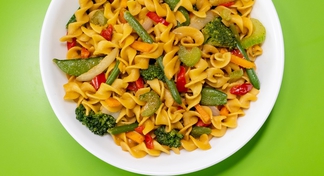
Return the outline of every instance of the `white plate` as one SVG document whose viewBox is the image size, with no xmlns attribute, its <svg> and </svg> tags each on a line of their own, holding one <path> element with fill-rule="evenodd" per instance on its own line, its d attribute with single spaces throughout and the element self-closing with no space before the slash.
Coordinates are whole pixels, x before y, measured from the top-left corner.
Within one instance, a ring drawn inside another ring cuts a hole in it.
<svg viewBox="0 0 324 176">
<path fill-rule="evenodd" d="M 78 7 L 78 0 L 52 0 L 47 12 L 43 25 L 40 43 L 40 67 L 45 90 L 50 103 L 57 117 L 65 128 L 75 140 L 87 150 L 102 160 L 116 167 L 132 172 L 151 175 L 171 175 L 188 173 L 203 169 L 218 163 L 230 156 L 237 151 L 243 146 L 256 134 L 267 118 L 275 103 L 281 84 L 284 66 L 284 48 L 281 27 L 275 8 L 271 0 L 257 0 L 253 11 L 252 16 L 259 19 L 265 26 L 267 30 L 267 35 L 266 40 L 263 46 L 264 54 L 257 61 L 257 73 L 261 82 L 261 90 L 257 101 L 251 104 L 251 106 L 244 117 L 239 119 L 238 126 L 235 130 L 228 130 L 225 136 L 211 141 L 212 149 L 206 151 L 196 150 L 192 152 L 181 151 L 180 156 L 173 153 L 169 155 L 162 154 L 160 157 L 152 157 L 148 156 L 141 159 L 135 159 L 127 152 L 122 151 L 120 147 L 115 145 L 110 136 L 100 137 L 93 134 L 76 120 L 74 112 L 76 104 L 68 102 L 63 100 L 64 92 L 62 85 L 68 81 L 65 76 L 52 61 L 53 58 L 65 58 L 66 52 L 66 45 L 60 42 L 59 38 L 66 34 L 65 26 L 68 20 Z"/>
</svg>

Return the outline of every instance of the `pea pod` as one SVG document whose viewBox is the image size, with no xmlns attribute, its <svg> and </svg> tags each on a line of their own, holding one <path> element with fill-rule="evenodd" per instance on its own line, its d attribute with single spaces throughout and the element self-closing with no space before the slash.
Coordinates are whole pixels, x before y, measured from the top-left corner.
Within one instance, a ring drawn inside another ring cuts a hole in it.
<svg viewBox="0 0 324 176">
<path fill-rule="evenodd" d="M 211 133 L 211 129 L 207 127 L 193 126 L 191 131 L 190 134 L 192 136 L 196 138 L 197 138 L 204 134 L 209 134 Z"/>
<path fill-rule="evenodd" d="M 177 89 L 176 85 L 172 79 L 170 80 L 165 76 L 165 72 L 164 75 L 165 81 L 169 89 L 172 96 L 176 103 L 181 104 L 182 104 L 182 100 L 178 90 Z M 161 55 L 157 60 L 158 64 L 163 71 L 164 73 L 163 58 Z"/>
<path fill-rule="evenodd" d="M 113 69 L 108 77 L 106 81 L 106 84 L 110 85 L 115 81 L 118 76 L 120 72 L 119 68 L 118 67 L 120 62 L 121 61 L 117 60 L 115 65 Z"/>
<path fill-rule="evenodd" d="M 144 105 L 141 115 L 145 117 L 148 117 L 153 115 L 158 109 L 162 103 L 159 96 L 156 92 L 152 91 L 145 93 L 141 95 L 140 95 L 139 99 L 142 101 L 148 102 Z"/>
<path fill-rule="evenodd" d="M 143 27 L 135 18 L 129 11 L 125 11 L 124 14 L 124 18 L 140 37 L 144 42 L 148 43 L 152 43 L 155 41 L 152 38 Z"/>
<path fill-rule="evenodd" d="M 69 75 L 74 76 L 78 76 L 88 71 L 93 67 L 99 64 L 100 62 L 104 57 L 92 57 L 94 58 L 82 59 L 69 59 L 65 60 L 53 59 L 53 62 L 56 63 L 59 68 L 64 72 Z"/>
<path fill-rule="evenodd" d="M 227 94 L 214 88 L 208 87 L 203 87 L 201 93 L 201 99 L 200 104 L 203 105 L 208 106 L 212 106 L 223 105 L 227 103 Z"/>
<path fill-rule="evenodd" d="M 137 126 L 138 128 L 138 123 L 131 123 L 133 124 L 129 124 L 120 126 L 116 126 L 112 128 L 110 128 L 106 131 L 109 133 L 113 135 L 115 135 L 126 132 L 133 131 L 134 131 Z"/>
</svg>

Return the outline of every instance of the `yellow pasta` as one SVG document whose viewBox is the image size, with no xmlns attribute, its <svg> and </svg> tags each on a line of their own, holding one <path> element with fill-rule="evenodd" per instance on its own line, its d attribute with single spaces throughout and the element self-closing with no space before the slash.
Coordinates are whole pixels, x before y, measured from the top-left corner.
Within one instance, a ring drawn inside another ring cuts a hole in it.
<svg viewBox="0 0 324 176">
<path fill-rule="evenodd" d="M 116 0 L 112 1 L 102 0 L 79 0 L 80 8 L 74 12 L 75 20 L 67 25 L 67 34 L 60 39 L 61 42 L 68 42 L 67 59 L 77 59 L 83 57 L 84 48 L 90 53 L 90 57 L 108 56 L 112 51 L 117 51 L 116 57 L 112 58 L 102 73 L 104 81 L 99 82 L 98 74 L 92 75 L 92 80 L 77 79 L 81 76 L 68 75 L 67 83 L 62 86 L 65 92 L 64 100 L 75 102 L 77 107 L 84 106 L 87 115 L 104 113 L 113 116 L 116 122 L 116 126 L 137 125 L 131 131 L 135 130 L 145 138 L 144 142 L 137 142 L 127 137 L 126 132 L 110 135 L 115 144 L 135 158 L 142 158 L 146 156 L 158 157 L 162 154 L 180 154 L 182 150 L 190 151 L 199 150 L 207 150 L 211 148 L 210 141 L 225 135 L 227 130 L 236 128 L 239 124 L 239 118 L 245 116 L 245 110 L 250 108 L 252 102 L 257 101 L 258 89 L 253 87 L 245 69 L 231 61 L 231 55 L 235 54 L 233 48 L 221 47 L 206 43 L 205 34 L 194 24 L 184 25 L 188 18 L 201 20 L 198 25 L 203 26 L 215 18 L 222 18 L 222 23 L 226 26 L 235 25 L 240 39 L 249 37 L 254 31 L 250 16 L 255 0 L 208 0 L 196 1 L 181 0 L 172 7 L 163 1 L 153 0 Z M 211 105 L 203 104 L 203 91 L 207 89 L 220 92 L 225 96 L 225 102 Z M 141 26 L 150 39 L 150 50 L 137 49 L 148 45 L 140 45 L 144 42 L 147 42 L 125 16 L 128 11 Z M 181 44 L 189 53 L 192 48 L 199 48 L 199 55 L 185 56 L 198 61 L 188 67 L 179 53 Z M 164 128 L 166 134 L 178 134 L 178 145 L 170 145 L 160 141 L 158 131 L 160 127 Z M 262 54 L 262 42 L 245 49 L 252 63 Z M 143 76 L 143 71 L 148 70 L 152 65 L 156 69 L 160 69 L 162 64 L 164 70 L 151 79 Z M 195 137 L 193 128 L 203 126 L 209 131 Z M 101 13 L 105 23 L 92 22 L 99 13 Z M 156 109 L 147 115 L 143 115 L 150 103 Z M 105 82 L 112 75 L 116 76 L 111 83 Z M 247 92 L 234 92 L 239 88 L 245 88 Z M 159 98 L 144 98 L 151 93 Z M 202 105 L 203 113 L 196 109 L 197 105 Z M 226 113 L 220 113 L 221 108 L 226 108 Z M 203 118 L 208 119 L 208 124 L 204 124 Z M 207 23 L 202 21 L 212 17 Z M 90 70 L 85 73 L 89 74 Z"/>
</svg>

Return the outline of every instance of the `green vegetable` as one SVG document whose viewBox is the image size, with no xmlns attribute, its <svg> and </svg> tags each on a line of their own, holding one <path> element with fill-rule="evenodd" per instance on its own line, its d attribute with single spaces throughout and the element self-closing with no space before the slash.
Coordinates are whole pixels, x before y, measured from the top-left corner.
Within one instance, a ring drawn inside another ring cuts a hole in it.
<svg viewBox="0 0 324 176">
<path fill-rule="evenodd" d="M 138 123 L 131 123 L 133 124 L 129 124 L 120 126 L 116 126 L 112 128 L 110 128 L 108 129 L 108 133 L 113 134 L 111 135 L 116 135 L 122 133 L 132 131 L 134 131 L 137 126 L 138 128 Z"/>
<path fill-rule="evenodd" d="M 186 66 L 190 67 L 194 66 L 197 62 L 198 63 L 201 58 L 201 51 L 198 47 L 194 47 L 191 49 L 187 49 L 183 46 L 181 45 L 179 50 L 178 53 L 179 58 L 183 64 L 184 63 Z"/>
<path fill-rule="evenodd" d="M 76 22 L 76 18 L 75 14 L 73 14 L 66 25 L 66 29 L 67 29 L 69 24 L 72 23 Z"/>
<path fill-rule="evenodd" d="M 154 132 L 154 133 L 156 136 L 156 141 L 163 145 L 169 146 L 170 147 L 174 147 L 176 148 L 181 146 L 181 139 L 183 139 L 183 135 L 177 131 L 178 130 L 173 129 L 169 132 L 166 132 L 165 130 L 165 126 L 159 126 Z"/>
<path fill-rule="evenodd" d="M 192 136 L 196 138 L 197 138 L 204 134 L 209 134 L 211 133 L 211 129 L 207 127 L 193 126 L 191 131 L 190 134 Z"/>
<path fill-rule="evenodd" d="M 53 62 L 56 63 L 59 68 L 64 72 L 69 75 L 74 76 L 78 76 L 86 72 L 92 68 L 93 67 L 99 64 L 100 62 L 104 57 L 92 57 L 94 58 L 82 59 L 69 59 L 65 60 L 53 59 Z"/>
<path fill-rule="evenodd" d="M 177 25 L 180 26 L 188 26 L 190 23 L 190 18 L 189 13 L 185 8 L 181 6 L 181 8 L 180 6 L 177 10 L 183 14 L 185 16 L 186 20 L 186 21 L 181 24 Z M 176 6 L 180 1 L 181 0 L 164 0 L 164 2 L 168 4 L 171 10 L 175 10 L 174 9 Z"/>
<path fill-rule="evenodd" d="M 216 18 L 207 24 L 206 25 L 202 30 L 202 32 L 204 36 L 205 43 L 207 43 L 217 47 L 225 47 L 231 49 L 238 48 L 243 55 L 245 59 L 249 60 L 249 58 L 244 48 L 242 47 L 241 42 L 238 36 L 238 33 L 233 24 L 229 28 L 223 24 L 220 17 Z M 258 78 L 253 68 L 249 68 L 251 69 L 246 69 L 247 74 L 252 84 L 256 89 L 260 89 L 260 83 Z"/>
<path fill-rule="evenodd" d="M 106 81 L 106 84 L 110 85 L 115 81 L 118 76 L 120 72 L 119 68 L 118 67 L 120 62 L 121 61 L 117 60 L 115 65 L 113 69 L 108 77 Z"/>
<path fill-rule="evenodd" d="M 102 136 L 103 135 L 107 133 L 107 130 L 112 128 L 116 125 L 116 121 L 114 117 L 110 115 L 101 113 L 97 113 L 97 115 L 94 111 L 90 110 L 89 115 L 86 115 L 86 111 L 85 107 L 81 104 L 75 109 L 76 119 L 78 120 L 84 125 L 91 131 L 95 134 Z"/>
<path fill-rule="evenodd" d="M 230 77 L 229 82 L 234 82 L 241 78 L 243 75 L 243 69 L 238 69 L 240 70 L 236 70 L 230 73 L 229 76 Z"/>
<path fill-rule="evenodd" d="M 257 44 L 263 43 L 266 37 L 266 30 L 262 23 L 258 20 L 253 18 L 251 18 L 251 23 L 252 21 L 253 27 L 254 29 L 252 34 L 248 37 L 243 38 L 241 42 L 242 47 L 245 49 L 246 49 L 253 46 Z"/>
<path fill-rule="evenodd" d="M 159 96 L 156 92 L 152 91 L 145 93 L 139 96 L 139 99 L 142 101 L 148 102 L 144 105 L 141 115 L 145 117 L 148 117 L 153 115 L 159 108 L 162 103 Z"/>
<path fill-rule="evenodd" d="M 201 99 L 200 104 L 203 105 L 208 106 L 212 106 L 223 105 L 227 103 L 227 94 L 223 92 L 213 88 L 209 87 L 203 87 L 201 93 Z"/>
<path fill-rule="evenodd" d="M 156 64 L 150 64 L 147 69 L 142 69 L 140 70 L 140 74 L 143 78 L 145 80 L 152 80 L 156 78 L 163 81 L 164 82 L 165 82 L 164 75 L 164 73 L 162 69 Z"/>
<path fill-rule="evenodd" d="M 97 10 L 94 14 L 90 19 L 90 23 L 92 23 L 96 25 L 103 26 L 107 23 L 108 20 L 106 19 L 104 15 L 104 11 L 102 10 Z"/>
<path fill-rule="evenodd" d="M 176 103 L 181 104 L 182 104 L 182 100 L 178 90 L 177 89 L 176 85 L 172 79 L 170 81 L 166 76 L 164 72 L 163 73 L 163 75 L 166 83 L 169 89 L 172 96 Z M 164 71 L 163 61 L 163 57 L 161 55 L 157 60 L 158 64 L 162 70 Z"/>
<path fill-rule="evenodd" d="M 220 17 L 217 17 L 217 18 L 206 24 L 206 25 L 202 30 L 202 32 L 204 36 L 204 42 L 211 45 L 218 47 L 224 47 L 228 48 L 233 49 L 236 47 L 236 41 L 234 36 L 231 30 L 222 23 Z"/>
<path fill-rule="evenodd" d="M 152 38 L 143 27 L 135 18 L 129 11 L 125 11 L 124 14 L 124 18 L 140 37 L 144 42 L 148 43 L 152 43 L 155 41 Z"/>
</svg>

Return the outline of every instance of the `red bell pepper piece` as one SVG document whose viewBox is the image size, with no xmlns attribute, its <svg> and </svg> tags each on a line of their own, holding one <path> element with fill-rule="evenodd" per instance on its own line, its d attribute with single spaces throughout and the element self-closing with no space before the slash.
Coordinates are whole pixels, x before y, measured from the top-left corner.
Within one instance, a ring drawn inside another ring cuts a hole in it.
<svg viewBox="0 0 324 176">
<path fill-rule="evenodd" d="M 105 83 L 106 82 L 105 73 L 102 73 L 98 75 L 91 80 L 91 83 L 93 87 L 97 90 L 98 90 L 101 84 L 101 83 Z"/>
<path fill-rule="evenodd" d="M 235 49 L 231 51 L 231 55 L 232 54 L 241 58 L 244 58 L 243 54 L 239 51 L 241 50 Z"/>
<path fill-rule="evenodd" d="M 112 39 L 113 31 L 113 27 L 110 23 L 107 28 L 102 30 L 101 32 L 101 36 L 105 38 L 106 40 L 111 41 Z"/>
<path fill-rule="evenodd" d="M 146 145 L 147 148 L 150 149 L 154 149 L 153 139 L 151 135 L 147 134 L 145 136 L 145 140 L 144 141 Z"/>
<path fill-rule="evenodd" d="M 76 38 L 71 38 L 73 39 L 69 42 L 68 40 L 67 44 L 67 48 L 69 51 L 72 47 L 76 46 L 77 43 Z"/>
<path fill-rule="evenodd" d="M 169 24 L 169 22 L 168 22 L 163 18 L 157 15 L 156 12 L 153 12 L 149 11 L 146 15 L 147 16 L 155 22 L 157 23 L 161 23 L 165 25 L 166 26 L 170 25 Z"/>
<path fill-rule="evenodd" d="M 207 124 L 205 123 L 200 119 L 198 119 L 198 123 L 197 121 L 196 126 L 203 127 L 207 127 L 211 124 Z"/>
<path fill-rule="evenodd" d="M 144 88 L 144 81 L 142 77 L 139 77 L 138 80 L 137 80 L 134 82 L 130 82 L 127 88 L 129 90 L 133 91 L 137 91 L 139 89 Z"/>
<path fill-rule="evenodd" d="M 234 0 L 233 2 L 229 2 L 218 5 L 221 6 L 229 7 L 235 4 Z"/>
<path fill-rule="evenodd" d="M 186 71 L 186 70 L 184 66 L 180 66 L 180 70 L 178 74 L 177 75 L 176 86 L 179 92 L 186 92 L 189 90 L 185 87 L 186 81 L 185 75 Z"/>
<path fill-rule="evenodd" d="M 235 86 L 230 89 L 230 93 L 236 95 L 244 95 L 250 91 L 252 90 L 253 86 L 251 83 L 243 83 L 243 84 Z"/>
<path fill-rule="evenodd" d="M 135 128 L 135 131 L 141 134 L 143 134 L 144 126 L 139 126 Z"/>
</svg>

